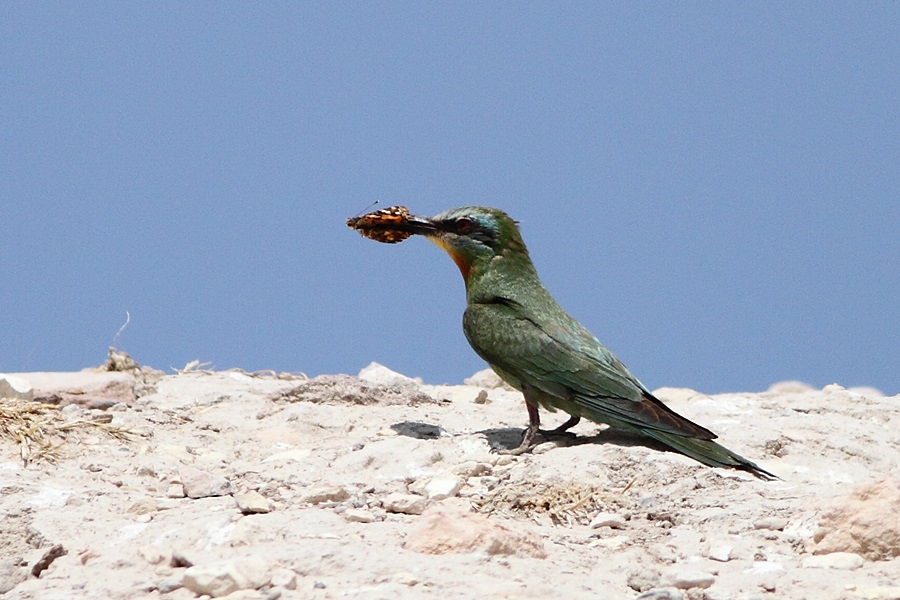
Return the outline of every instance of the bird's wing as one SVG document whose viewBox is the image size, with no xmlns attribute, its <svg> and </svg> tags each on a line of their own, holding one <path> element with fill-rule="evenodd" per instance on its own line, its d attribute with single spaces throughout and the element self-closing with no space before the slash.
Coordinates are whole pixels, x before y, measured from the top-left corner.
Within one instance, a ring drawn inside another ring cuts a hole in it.
<svg viewBox="0 0 900 600">
<path fill-rule="evenodd" d="M 648 428 L 674 434 L 709 439 L 716 437 L 713 433 L 674 412 L 659 401 L 625 368 L 620 361 L 574 320 L 562 327 L 559 322 L 542 323 L 516 302 L 506 299 L 497 299 L 493 302 L 470 304 L 464 315 L 464 331 L 471 346 L 488 363 L 515 380 L 513 384 L 524 384 L 560 401 L 560 409 L 575 404 L 581 415 L 595 421 L 639 430 Z"/>
</svg>

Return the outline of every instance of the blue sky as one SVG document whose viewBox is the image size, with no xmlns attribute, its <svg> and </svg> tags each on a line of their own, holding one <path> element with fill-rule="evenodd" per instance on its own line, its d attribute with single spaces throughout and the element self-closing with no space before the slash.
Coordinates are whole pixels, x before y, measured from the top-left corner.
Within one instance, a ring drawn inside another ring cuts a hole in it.
<svg viewBox="0 0 900 600">
<path fill-rule="evenodd" d="M 550 291 L 649 386 L 688 386 L 708 392 L 761 390 L 784 379 L 872 386 L 900 394 L 900 12 L 895 3 L 313 3 L 80 2 L 3 4 L 0 22 L 0 225 L 0 371 L 69 370 L 100 364 L 128 310 L 132 321 L 116 342 L 142 363 L 168 370 L 198 358 L 223 368 L 353 374 L 372 360 L 433 383 L 455 383 L 484 366 L 461 334 L 464 288 L 455 266 L 440 250 L 419 238 L 392 247 L 363 239 L 343 224 L 377 200 L 380 207 L 403 204 L 419 215 L 468 204 L 496 205 L 518 219 L 536 265 Z"/>
</svg>

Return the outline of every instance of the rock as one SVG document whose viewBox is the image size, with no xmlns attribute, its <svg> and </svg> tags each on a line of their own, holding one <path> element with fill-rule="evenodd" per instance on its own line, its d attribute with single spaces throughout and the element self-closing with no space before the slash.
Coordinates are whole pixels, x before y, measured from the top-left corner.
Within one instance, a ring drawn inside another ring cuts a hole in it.
<svg viewBox="0 0 900 600">
<path fill-rule="evenodd" d="M 590 524 L 590 527 L 596 529 L 606 527 L 613 529 L 624 529 L 626 525 L 626 521 L 624 517 L 615 513 L 607 512 L 600 512 L 593 518 Z"/>
<path fill-rule="evenodd" d="M 157 511 L 157 503 L 155 499 L 151 498 L 145 498 L 138 501 L 131 505 L 126 511 L 135 515 L 141 515 L 153 513 Z"/>
<path fill-rule="evenodd" d="M 650 568 L 639 568 L 631 571 L 625 583 L 632 589 L 639 592 L 644 592 L 652 589 L 658 586 L 660 582 L 661 574 L 658 570 Z"/>
<path fill-rule="evenodd" d="M 232 492 L 230 482 L 223 476 L 214 474 L 189 466 L 185 466 L 180 469 L 179 474 L 184 491 L 185 496 L 193 499 L 228 495 Z"/>
<path fill-rule="evenodd" d="M 503 381 L 492 369 L 488 368 L 477 372 L 470 377 L 464 380 L 465 385 L 473 386 L 488 389 L 505 389 L 514 391 L 514 389 Z"/>
<path fill-rule="evenodd" d="M 361 370 L 357 376 L 361 379 L 373 383 L 383 385 L 390 385 L 398 383 L 406 383 L 419 384 L 421 382 L 392 370 L 376 362 L 372 362 Z"/>
<path fill-rule="evenodd" d="M 410 494 L 403 494 L 394 492 L 385 497 L 382 501 L 382 505 L 387 512 L 415 515 L 419 515 L 423 513 L 427 503 L 427 499 L 421 496 Z"/>
<path fill-rule="evenodd" d="M 452 497 L 457 495 L 461 486 L 461 481 L 456 477 L 448 476 L 446 477 L 438 477 L 432 478 L 424 488 L 425 494 L 429 500 L 433 500 L 437 501 Z"/>
<path fill-rule="evenodd" d="M 336 485 L 326 485 L 324 486 L 318 486 L 310 488 L 302 493 L 299 498 L 301 502 L 309 503 L 315 505 L 325 502 L 341 502 L 348 499 L 350 496 L 349 492 L 342 486 Z"/>
<path fill-rule="evenodd" d="M 900 483 L 897 479 L 885 478 L 870 484 L 858 487 L 849 495 L 835 502 L 832 507 L 824 512 L 817 529 L 807 546 L 814 554 L 827 554 L 835 552 L 849 552 L 861 555 L 869 560 L 889 560 L 900 556 L 900 508 Z M 894 514 L 894 519 L 885 517 Z"/>
<path fill-rule="evenodd" d="M 854 553 L 842 552 L 836 552 L 831 554 L 817 555 L 806 557 L 802 562 L 803 568 L 826 568 L 842 570 L 854 570 L 862 567 L 865 561 L 860 555 Z"/>
<path fill-rule="evenodd" d="M 728 562 L 731 558 L 732 553 L 734 548 L 733 544 L 726 542 L 713 540 L 710 544 L 708 549 L 705 554 L 707 558 L 720 562 Z"/>
<path fill-rule="evenodd" d="M 4 374 L 0 374 L 0 399 L 6 398 L 15 399 L 19 399 L 29 401 L 33 400 L 34 394 L 31 383 L 26 379 L 22 377 Z"/>
<path fill-rule="evenodd" d="M 787 519 L 779 517 L 767 517 L 756 520 L 754 523 L 754 529 L 761 530 L 770 530 L 781 531 L 786 527 L 788 523 Z"/>
<path fill-rule="evenodd" d="M 130 372 L 86 371 L 76 372 L 35 372 L 27 374 L 27 380 L 33 388 L 33 397 L 38 399 L 44 397 L 57 397 L 57 401 L 62 404 L 76 403 L 81 404 L 103 398 L 132 404 L 135 400 L 134 386 L 136 380 Z"/>
<path fill-rule="evenodd" d="M 490 555 L 511 555 L 523 557 L 546 558 L 546 554 L 541 537 L 530 532 L 514 530 L 507 525 L 496 523 L 481 515 L 454 508 L 437 505 L 423 515 L 406 539 L 405 546 L 409 550 L 426 554 L 460 554 L 481 552 Z"/>
<path fill-rule="evenodd" d="M 709 588 L 715 581 L 715 577 L 711 574 L 676 565 L 667 571 L 662 580 L 665 585 L 681 589 L 701 588 L 704 589 Z"/>
<path fill-rule="evenodd" d="M 180 483 L 172 483 L 167 486 L 165 494 L 167 498 L 174 499 L 178 499 L 186 497 L 184 485 Z"/>
<path fill-rule="evenodd" d="M 349 522 L 368 523 L 376 522 L 377 518 L 374 514 L 367 510 L 352 508 L 348 508 L 343 514 L 344 519 Z"/>
<path fill-rule="evenodd" d="M 467 479 L 471 477 L 490 474 L 492 470 L 492 466 L 486 463 L 469 460 L 459 464 L 453 469 L 453 473 Z"/>
<path fill-rule="evenodd" d="M 202 566 L 194 566 L 187 568 L 182 577 L 181 584 L 186 588 L 198 595 L 205 594 L 214 597 L 222 597 L 239 590 L 256 589 L 268 584 L 270 580 L 267 574 L 268 563 L 262 558 L 257 556 L 252 556 L 244 558 L 218 562 Z"/>
<path fill-rule="evenodd" d="M 162 594 L 170 593 L 174 591 L 183 587 L 180 578 L 166 578 L 161 581 L 156 585 L 156 589 Z"/>
<path fill-rule="evenodd" d="M 255 490 L 252 490 L 245 493 L 233 495 L 238 507 L 243 514 L 262 514 L 270 512 L 272 508 L 272 504 L 270 500 L 265 497 Z"/>
</svg>

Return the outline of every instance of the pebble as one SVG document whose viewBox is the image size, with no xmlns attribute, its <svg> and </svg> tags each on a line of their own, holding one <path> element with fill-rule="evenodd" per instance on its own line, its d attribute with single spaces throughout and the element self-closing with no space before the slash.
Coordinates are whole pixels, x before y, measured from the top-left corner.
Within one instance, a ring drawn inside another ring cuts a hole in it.
<svg viewBox="0 0 900 600">
<path fill-rule="evenodd" d="M 702 588 L 709 588 L 715 581 L 715 577 L 711 574 L 699 571 L 679 567 L 675 567 L 667 572 L 663 579 L 664 583 L 670 586 L 681 589 Z"/>
<path fill-rule="evenodd" d="M 456 477 L 435 477 L 429 481 L 424 490 L 427 497 L 431 500 L 442 500 L 451 497 L 456 496 L 460 490 L 461 484 L 460 480 Z"/>
<path fill-rule="evenodd" d="M 715 539 L 710 542 L 709 547 L 706 553 L 707 558 L 720 562 L 727 562 L 731 560 L 734 547 L 731 543 L 724 541 Z"/>
<path fill-rule="evenodd" d="M 395 493 L 388 494 L 382 501 L 382 505 L 387 512 L 415 515 L 419 515 L 423 513 L 427 504 L 427 499 L 421 496 L 410 494 Z"/>
<path fill-rule="evenodd" d="M 492 467 L 490 464 L 470 460 L 461 463 L 456 466 L 453 471 L 454 474 L 466 478 L 490 474 Z"/>
<path fill-rule="evenodd" d="M 788 525 L 788 520 L 780 517 L 765 517 L 754 522 L 754 528 L 758 530 L 772 530 L 781 531 Z"/>
<path fill-rule="evenodd" d="M 809 556 L 802 561 L 803 568 L 827 568 L 843 570 L 854 570 L 862 567 L 865 561 L 860 555 L 854 553 L 844 552 L 837 552 L 828 554 Z"/>
<path fill-rule="evenodd" d="M 245 493 L 233 495 L 238 507 L 243 514 L 260 514 L 269 513 L 272 509 L 272 502 L 254 489 Z"/>
<path fill-rule="evenodd" d="M 325 486 L 318 486 L 310 488 L 302 493 L 299 498 L 301 502 L 309 503 L 315 505 L 325 502 L 341 502 L 348 499 L 350 496 L 349 492 L 342 486 L 336 485 L 327 485 Z"/>
<path fill-rule="evenodd" d="M 608 527 L 612 529 L 624 529 L 626 525 L 626 519 L 619 514 L 607 512 L 599 512 L 592 520 L 590 524 L 591 528 L 595 529 L 604 527 Z"/>
<path fill-rule="evenodd" d="M 343 514 L 344 519 L 349 522 L 368 523 L 376 522 L 377 518 L 374 514 L 367 510 L 354 508 L 348 508 Z"/>
<path fill-rule="evenodd" d="M 270 579 L 267 573 L 268 562 L 259 556 L 250 556 L 244 558 L 213 563 L 201 566 L 192 566 L 185 570 L 181 582 L 183 586 L 196 594 L 201 595 L 205 594 L 214 597 L 221 597 L 240 590 L 259 588 L 270 583 Z"/>
<path fill-rule="evenodd" d="M 184 466 L 179 470 L 179 474 L 184 493 L 188 497 L 195 499 L 202 498 L 227 495 L 231 493 L 231 484 L 224 476 L 218 475 L 189 466 Z"/>
</svg>

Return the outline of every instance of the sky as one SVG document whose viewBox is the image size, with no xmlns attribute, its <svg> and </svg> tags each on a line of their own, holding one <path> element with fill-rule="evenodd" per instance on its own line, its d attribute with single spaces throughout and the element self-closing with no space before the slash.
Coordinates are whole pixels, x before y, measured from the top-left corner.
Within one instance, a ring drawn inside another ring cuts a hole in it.
<svg viewBox="0 0 900 600">
<path fill-rule="evenodd" d="M 0 372 L 76 370 L 103 363 L 110 344 L 129 352 L 139 363 L 170 371 L 197 359 L 217 368 L 354 374 L 373 360 L 430 383 L 457 383 L 486 366 L 468 347 L 461 329 L 465 290 L 457 268 L 442 251 L 420 238 L 389 246 L 365 239 L 345 226 L 346 218 L 397 203 L 426 216 L 463 204 L 496 206 L 517 219 L 538 271 L 550 291 L 649 387 L 689 387 L 708 393 L 766 390 L 774 381 L 799 380 L 815 385 L 869 386 L 900 394 L 900 9 L 895 3 L 369 2 L 160 2 L 4 3 L 0 15 Z"/>
</svg>

